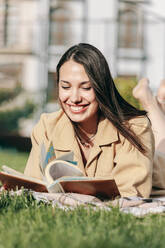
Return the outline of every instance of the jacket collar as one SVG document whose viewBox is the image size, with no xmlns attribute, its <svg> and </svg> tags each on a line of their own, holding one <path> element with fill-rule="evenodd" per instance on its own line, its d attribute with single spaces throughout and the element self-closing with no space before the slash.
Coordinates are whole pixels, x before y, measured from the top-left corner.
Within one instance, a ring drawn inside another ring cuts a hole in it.
<svg viewBox="0 0 165 248">
<path fill-rule="evenodd" d="M 101 117 L 99 122 L 98 127 L 97 134 L 95 138 L 95 144 L 99 146 L 109 145 L 119 140 L 119 137 L 117 129 L 115 128 L 109 120 L 103 117 Z"/>
<path fill-rule="evenodd" d="M 68 151 L 72 150 L 73 146 L 73 145 L 76 141 L 74 130 L 71 122 L 65 113 L 61 110 L 63 112 L 60 119 L 58 121 L 53 133 L 54 148 L 58 150 L 67 151 Z"/>
<path fill-rule="evenodd" d="M 81 154 L 74 131 L 73 127 L 71 122 L 65 113 L 63 112 L 60 119 L 58 121 L 53 133 L 52 141 L 53 143 L 54 149 L 60 151 L 65 152 L 74 151 L 74 161 L 77 161 L 79 167 L 84 173 L 85 176 L 85 170 Z"/>
<path fill-rule="evenodd" d="M 77 146 L 77 142 L 72 124 L 67 115 L 63 112 L 60 119 L 59 120 L 53 133 L 54 146 L 56 150 L 69 151 L 73 150 L 73 147 Z M 119 140 L 119 136 L 117 131 L 115 127 L 113 126 L 109 120 L 102 117 L 101 117 L 99 122 L 98 127 L 97 133 L 95 139 L 95 145 L 100 146 L 108 145 Z"/>
</svg>

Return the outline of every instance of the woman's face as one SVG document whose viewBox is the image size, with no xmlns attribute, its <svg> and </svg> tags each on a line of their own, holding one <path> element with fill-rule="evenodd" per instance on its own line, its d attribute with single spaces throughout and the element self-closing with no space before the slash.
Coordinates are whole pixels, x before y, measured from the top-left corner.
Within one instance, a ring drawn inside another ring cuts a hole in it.
<svg viewBox="0 0 165 248">
<path fill-rule="evenodd" d="M 63 109 L 69 118 L 74 122 L 85 124 L 85 123 L 89 125 L 93 122 L 97 123 L 96 122 L 98 117 L 98 104 L 96 100 L 95 94 L 87 74 L 86 73 L 84 68 L 82 64 L 77 63 L 72 60 L 69 60 L 62 65 L 59 72 L 59 99 L 61 103 Z"/>
</svg>

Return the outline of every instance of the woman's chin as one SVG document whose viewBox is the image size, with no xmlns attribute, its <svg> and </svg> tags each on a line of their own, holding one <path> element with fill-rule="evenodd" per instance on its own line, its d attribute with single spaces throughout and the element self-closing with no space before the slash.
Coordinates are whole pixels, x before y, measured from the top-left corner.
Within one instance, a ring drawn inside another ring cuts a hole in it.
<svg viewBox="0 0 165 248">
<path fill-rule="evenodd" d="M 74 114 L 70 115 L 67 114 L 71 121 L 79 123 L 79 122 L 83 122 L 87 119 L 81 116 L 75 115 Z"/>
</svg>

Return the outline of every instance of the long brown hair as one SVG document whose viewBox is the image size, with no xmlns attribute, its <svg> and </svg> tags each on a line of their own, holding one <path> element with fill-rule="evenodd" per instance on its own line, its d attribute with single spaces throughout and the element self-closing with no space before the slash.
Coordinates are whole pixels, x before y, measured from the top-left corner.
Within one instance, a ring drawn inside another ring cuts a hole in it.
<svg viewBox="0 0 165 248">
<path fill-rule="evenodd" d="M 108 64 L 105 58 L 101 52 L 95 47 L 89 44 L 81 43 L 73 46 L 67 50 L 61 58 L 57 66 L 57 84 L 59 81 L 59 72 L 62 65 L 69 60 L 73 60 L 78 63 L 83 65 L 86 72 L 90 80 L 92 86 L 95 92 L 96 98 L 102 115 L 109 120 L 124 137 L 141 152 L 146 153 L 145 145 L 141 142 L 140 138 L 131 130 L 127 124 L 130 119 L 140 116 L 146 116 L 146 111 L 142 111 L 135 108 L 122 98 L 117 89 L 112 78 Z"/>
</svg>

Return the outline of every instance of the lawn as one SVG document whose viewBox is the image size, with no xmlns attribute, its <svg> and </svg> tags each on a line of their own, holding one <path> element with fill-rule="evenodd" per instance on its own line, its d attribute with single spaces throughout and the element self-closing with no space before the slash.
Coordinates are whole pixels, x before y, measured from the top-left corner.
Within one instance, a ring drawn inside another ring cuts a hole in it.
<svg viewBox="0 0 165 248">
<path fill-rule="evenodd" d="M 143 218 L 137 218 L 129 214 L 121 213 L 117 208 L 113 208 L 112 211 L 85 209 L 82 207 L 72 210 L 65 211 L 57 208 L 53 208 L 49 205 L 45 205 L 44 203 L 38 203 L 28 196 L 24 195 L 13 198 L 6 194 L 1 196 L 0 201 L 0 248 L 39 248 L 57 248 L 61 247 L 68 248 L 82 248 L 95 247 L 99 248 L 106 247 L 137 248 L 154 248 L 158 247 L 160 248 L 165 246 L 165 237 L 164 233 L 165 229 L 165 217 L 163 214 L 155 215 L 149 215 Z M 25 153 L 21 153 L 11 150 L 4 150 L 0 149 L 0 165 L 4 164 L 9 165 L 18 170 L 23 171 L 28 155 Z"/>
<path fill-rule="evenodd" d="M 23 152 L 19 152 L 16 150 L 12 149 L 8 150 L 9 149 L 4 149 L 0 148 L 0 169 L 2 165 L 6 165 L 19 171 L 23 172 L 26 164 L 26 162 L 28 158 L 28 153 Z"/>
</svg>

